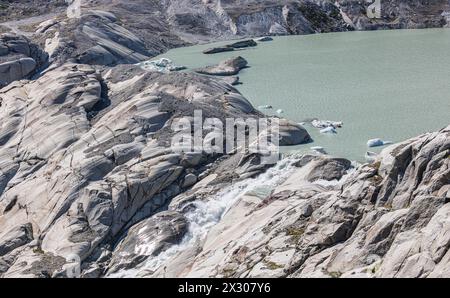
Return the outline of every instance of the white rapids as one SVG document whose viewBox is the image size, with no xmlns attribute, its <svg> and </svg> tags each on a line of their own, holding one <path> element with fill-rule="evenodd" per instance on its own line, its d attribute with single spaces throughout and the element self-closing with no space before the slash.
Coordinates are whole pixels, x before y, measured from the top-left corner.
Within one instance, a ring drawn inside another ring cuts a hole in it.
<svg viewBox="0 0 450 298">
<path fill-rule="evenodd" d="M 276 165 L 269 169 L 264 173 L 255 178 L 246 179 L 233 184 L 223 189 L 209 198 L 203 201 L 198 201 L 194 203 L 196 208 L 184 214 L 189 223 L 188 231 L 179 244 L 172 246 L 155 257 L 150 257 L 142 264 L 135 268 L 127 270 L 123 270 L 110 275 L 109 277 L 133 277 L 140 276 L 142 272 L 151 274 L 166 264 L 179 253 L 187 249 L 204 240 L 211 228 L 216 225 L 233 205 L 237 203 L 242 196 L 249 192 L 270 194 L 271 190 L 282 183 L 292 174 L 295 169 L 294 163 L 298 160 L 296 154 L 292 154 L 279 161 Z"/>
</svg>

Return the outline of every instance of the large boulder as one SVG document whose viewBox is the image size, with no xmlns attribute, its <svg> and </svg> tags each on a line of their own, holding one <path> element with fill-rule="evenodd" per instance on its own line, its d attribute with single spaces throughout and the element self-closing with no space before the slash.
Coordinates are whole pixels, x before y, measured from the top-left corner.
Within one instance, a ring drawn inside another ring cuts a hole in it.
<svg viewBox="0 0 450 298">
<path fill-rule="evenodd" d="M 147 259 L 158 255 L 168 248 L 179 243 L 187 231 L 188 223 L 186 219 L 179 213 L 172 211 L 164 211 L 135 225 L 128 231 L 126 236 L 120 242 L 115 249 L 109 267 L 109 275 L 123 269 L 131 269 L 136 267 Z"/>
<path fill-rule="evenodd" d="M 280 119 L 279 126 L 279 146 L 285 146 L 298 145 L 311 142 L 312 139 L 307 131 L 304 127 L 299 124 L 289 120 L 284 119 Z"/>
<path fill-rule="evenodd" d="M 232 58 L 231 58 L 221 62 L 218 65 L 210 66 L 196 70 L 197 73 L 210 75 L 223 76 L 229 76 L 238 74 L 240 70 L 247 67 L 248 63 L 245 59 L 240 56 Z"/>
</svg>

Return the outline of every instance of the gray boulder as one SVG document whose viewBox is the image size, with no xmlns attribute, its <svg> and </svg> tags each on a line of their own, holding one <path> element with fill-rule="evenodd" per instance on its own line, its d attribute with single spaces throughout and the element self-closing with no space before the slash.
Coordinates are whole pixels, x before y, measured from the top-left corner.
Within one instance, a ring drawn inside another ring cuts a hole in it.
<svg viewBox="0 0 450 298">
<path fill-rule="evenodd" d="M 279 146 L 286 146 L 297 145 L 311 142 L 312 140 L 309 134 L 306 129 L 299 124 L 289 120 L 284 119 L 280 119 L 279 126 Z"/>
<path fill-rule="evenodd" d="M 210 66 L 203 68 L 195 70 L 197 73 L 210 75 L 223 76 L 229 76 L 238 74 L 240 70 L 247 67 L 248 63 L 245 59 L 240 56 L 232 58 L 231 58 L 221 62 L 218 65 Z"/>
<path fill-rule="evenodd" d="M 125 237 L 120 242 L 115 249 L 109 266 L 109 270 L 108 274 L 114 273 L 123 269 L 131 269 L 136 267 L 150 257 L 158 255 L 171 246 L 179 243 L 184 235 L 187 231 L 188 225 L 187 220 L 179 213 L 172 211 L 165 211 L 159 213 L 152 217 L 141 222 L 130 229 Z"/>
<path fill-rule="evenodd" d="M 187 174 L 184 178 L 183 182 L 182 187 L 185 188 L 189 187 L 195 184 L 197 181 L 198 180 L 196 175 L 192 174 Z"/>
<path fill-rule="evenodd" d="M 308 175 L 307 179 L 308 181 L 325 180 L 329 181 L 342 179 L 341 178 L 351 166 L 351 161 L 341 158 L 331 158 L 322 158 L 318 160 L 313 168 Z"/>
</svg>

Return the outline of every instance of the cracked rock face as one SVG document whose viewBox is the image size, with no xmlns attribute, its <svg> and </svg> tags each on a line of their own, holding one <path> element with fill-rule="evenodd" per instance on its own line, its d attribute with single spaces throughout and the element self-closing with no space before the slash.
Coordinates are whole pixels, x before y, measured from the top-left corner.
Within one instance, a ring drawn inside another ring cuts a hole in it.
<svg viewBox="0 0 450 298">
<path fill-rule="evenodd" d="M 397 0 L 382 4 L 381 18 L 371 19 L 367 16 L 367 8 L 369 4 L 363 1 L 348 0 L 339 2 L 328 0 L 267 0 L 263 1 L 249 0 L 177 0 L 159 1 L 155 0 L 115 1 L 104 0 L 84 1 L 81 7 L 81 18 L 67 18 L 64 1 L 57 1 L 26 1 L 26 3 L 9 3 L 6 9 L 8 13 L 1 25 L 4 31 L 28 35 L 50 55 L 50 60 L 61 64 L 69 60 L 83 63 L 109 66 L 124 63 L 136 63 L 158 55 L 172 48 L 193 44 L 244 37 L 275 35 L 304 34 L 358 30 L 405 28 L 424 28 L 449 26 L 446 14 L 450 10 L 447 0 L 426 1 Z M 223 51 L 217 48 L 211 52 Z M 49 8 L 43 12 L 44 6 Z"/>
<path fill-rule="evenodd" d="M 39 69 L 43 67 L 47 60 L 47 54 L 41 50 L 38 46 L 32 43 L 26 37 L 6 34 L 1 36 L 0 41 L 0 88 L 5 86 L 14 81 L 30 77 L 33 74 Z"/>
<path fill-rule="evenodd" d="M 0 277 L 66 277 L 71 275 L 73 262 L 80 262 L 81 277 L 100 277 L 129 271 L 132 276 L 209 277 L 450 277 L 450 206 L 450 127 L 390 146 L 371 164 L 356 165 L 345 159 L 321 155 L 289 156 L 273 167 L 261 163 L 261 155 L 235 151 L 225 155 L 202 152 L 178 153 L 171 149 L 172 127 L 182 117 L 192 118 L 194 110 L 203 110 L 203 117 L 226 118 L 257 118 L 264 117 L 230 84 L 238 82 L 236 77 L 219 78 L 191 73 L 148 73 L 133 64 L 175 47 L 216 40 L 264 35 L 300 34 L 366 29 L 441 27 L 447 24 L 442 12 L 449 10 L 448 1 L 392 1 L 384 5 L 381 19 L 367 19 L 361 1 L 341 1 L 338 6 L 330 1 L 183 0 L 87 1 L 82 8 L 82 18 L 67 19 L 62 1 L 9 1 L 6 15 L 0 13 L 2 30 L 26 33 L 28 37 L 8 33 L 0 38 L 0 209 Z M 312 141 L 303 126 L 281 119 L 280 145 L 294 145 Z M 209 75 L 234 75 L 248 63 L 239 57 L 202 70 Z M 33 18 L 49 12 L 46 21 Z M 248 40 L 234 46 L 252 45 Z M 40 8 L 23 12 L 24 5 L 31 8 Z"/>
<path fill-rule="evenodd" d="M 381 11 L 380 18 L 371 19 L 365 14 L 360 12 L 366 12 L 367 6 L 363 1 L 351 0 L 339 1 L 339 6 L 348 23 L 353 27 L 358 30 L 393 29 L 412 29 L 442 27 L 447 26 L 447 20 L 443 12 L 450 11 L 450 5 L 448 1 L 444 0 L 438 0 L 430 1 L 424 0 L 410 1 L 406 0 L 386 1 L 381 1 Z"/>
<path fill-rule="evenodd" d="M 350 161 L 321 156 L 303 156 L 295 163 L 296 167 L 287 179 L 267 195 L 250 192 L 242 196 L 208 234 L 202 246 L 192 260 L 184 263 L 175 258 L 165 264 L 168 275 L 191 277 L 385 277 L 449 277 L 449 223 L 448 219 L 450 196 L 449 156 L 450 152 L 450 126 L 439 132 L 427 134 L 386 149 L 376 163 L 350 168 Z M 390 184 L 389 195 L 383 190 Z"/>
<path fill-rule="evenodd" d="M 111 262 L 109 266 L 108 274 L 116 272 L 120 270 L 132 269 L 137 265 L 152 256 L 156 256 L 173 245 L 179 243 L 184 235 L 187 231 L 188 222 L 180 213 L 169 211 L 165 211 L 159 213 L 152 217 L 141 222 L 133 227 L 128 231 L 127 235 L 118 245 L 115 249 L 113 255 Z"/>
<path fill-rule="evenodd" d="M 205 153 L 190 154 L 176 153 L 171 149 L 171 124 L 180 117 L 192 117 L 194 109 L 202 109 L 204 117 L 231 118 L 257 117 L 261 116 L 237 90 L 221 80 L 188 73 L 173 74 L 148 73 L 136 66 L 121 66 L 100 71 L 91 65 L 68 63 L 58 67 L 53 67 L 35 81 L 16 81 L 0 91 L 0 225 L 6 234 L 2 234 L 0 245 L 3 277 L 21 276 L 65 276 L 68 262 L 75 254 L 83 262 L 86 276 L 94 276 L 106 272 L 109 259 L 103 256 L 114 251 L 115 243 L 135 224 L 147 225 L 142 220 L 157 213 L 157 219 L 150 219 L 149 226 L 156 220 L 168 234 L 160 239 L 155 254 L 181 237 L 185 228 L 182 217 L 175 217 L 172 225 L 164 222 L 173 216 L 158 213 L 172 198 L 196 183 L 198 175 L 207 169 L 203 167 L 215 160 L 218 156 Z M 129 238 L 139 228 L 130 229 Z M 116 249 L 127 250 L 128 244 Z M 135 240 L 124 240 L 126 244 Z"/>
</svg>

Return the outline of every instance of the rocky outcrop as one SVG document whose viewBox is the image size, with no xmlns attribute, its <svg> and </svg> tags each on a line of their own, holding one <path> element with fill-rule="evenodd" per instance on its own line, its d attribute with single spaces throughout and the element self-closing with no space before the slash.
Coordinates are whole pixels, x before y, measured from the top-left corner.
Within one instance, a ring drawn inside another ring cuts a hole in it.
<svg viewBox="0 0 450 298">
<path fill-rule="evenodd" d="M 3 34 L 0 39 L 0 87 L 3 87 L 14 81 L 23 79 L 24 78 L 28 78 L 44 66 L 47 61 L 47 55 L 36 44 L 31 43 L 26 37 L 7 34 Z"/>
<path fill-rule="evenodd" d="M 202 109 L 204 117 L 231 118 L 262 117 L 237 90 L 221 80 L 188 73 L 174 73 L 166 74 L 146 72 L 137 66 L 125 65 L 100 71 L 89 65 L 67 63 L 59 67 L 53 67 L 35 81 L 14 82 L 0 91 L 0 225 L 5 233 L 0 234 L 0 244 L 2 271 L 3 277 L 24 276 L 68 276 L 73 255 L 83 262 L 83 275 L 92 276 L 104 273 L 115 244 L 130 227 L 160 211 L 175 196 L 194 185 L 209 164 L 220 156 L 212 153 L 175 153 L 171 147 L 172 123 L 181 117 L 192 117 L 194 110 Z M 175 241 L 169 234 L 161 240 L 161 250 Z M 172 217 L 159 214 L 158 219 Z M 28 192 L 33 188 L 33 196 Z"/>
<path fill-rule="evenodd" d="M 238 74 L 240 70 L 247 67 L 248 63 L 245 59 L 240 56 L 231 58 L 221 62 L 217 65 L 207 67 L 195 70 L 197 73 L 209 75 L 220 76 L 230 76 Z"/>
<path fill-rule="evenodd" d="M 293 0 L 276 1 L 272 0 L 261 1 L 251 0 L 234 1 L 228 0 L 179 0 L 157 1 L 139 0 L 131 2 L 123 0 L 117 1 L 83 1 L 80 18 L 69 18 L 66 14 L 65 1 L 26 1 L 26 10 L 23 3 L 10 2 L 5 10 L 9 13 L 2 18 L 7 22 L 1 24 L 5 30 L 26 35 L 46 49 L 53 61 L 61 63 L 75 58 L 79 63 L 105 65 L 114 65 L 122 63 L 136 63 L 142 60 L 147 60 L 172 48 L 187 45 L 221 40 L 272 35 L 305 34 L 354 30 L 364 30 L 398 28 L 422 28 L 448 26 L 446 14 L 450 9 L 447 1 L 416 1 L 398 0 L 383 3 L 380 18 L 368 18 L 367 11 L 370 4 L 363 1 Z M 221 47 L 205 51 L 209 53 L 220 52 L 231 48 Z M 48 8 L 43 15 L 43 7 Z M 255 41 L 251 40 L 246 45 Z"/>
<path fill-rule="evenodd" d="M 21 226 L 15 228 L 5 233 L 1 236 L 2 241 L 0 243 L 0 256 L 3 256 L 14 250 L 19 247 L 25 245 L 33 240 L 32 224 L 28 223 Z"/>
<path fill-rule="evenodd" d="M 257 46 L 257 43 L 252 39 L 248 39 L 250 40 L 244 40 L 235 42 L 222 47 L 219 47 L 209 48 L 203 51 L 204 54 L 214 54 L 224 52 L 234 51 L 236 49 L 240 49 Z"/>
<path fill-rule="evenodd" d="M 263 163 L 263 155 L 237 150 L 222 153 L 174 151 L 171 145 L 174 133 L 171 127 L 178 124 L 181 116 L 191 119 L 195 110 L 203 110 L 203 117 L 248 119 L 264 117 L 231 85 L 237 77 L 215 78 L 207 75 L 231 76 L 247 66 L 245 59 L 238 57 L 198 71 L 204 74 L 147 72 L 135 64 L 172 48 L 189 44 L 237 37 L 311 33 L 363 29 L 439 27 L 446 25 L 447 1 L 393 1 L 384 5 L 381 19 L 368 19 L 362 1 L 340 1 L 339 7 L 329 1 L 220 1 L 180 0 L 174 1 L 91 1 L 83 5 L 81 18 L 68 18 L 60 1 L 31 1 L 9 2 L 2 26 L 17 32 L 30 29 L 30 39 L 10 34 L 2 36 L 0 48 L 0 130 L 0 277 L 134 276 L 175 277 L 450 277 L 449 226 L 450 178 L 449 173 L 450 127 L 388 147 L 369 164 L 357 165 L 347 160 L 322 154 L 288 156 L 275 165 Z M 311 141 L 311 137 L 301 125 L 280 119 L 280 145 L 296 145 Z M 29 17 L 57 7 L 44 22 Z M 21 14 L 17 13 L 25 4 L 42 8 Z M 255 45 L 252 40 L 234 44 L 231 49 Z M 43 72 L 48 55 L 51 66 Z M 37 45 L 45 47 L 46 55 Z"/>
<path fill-rule="evenodd" d="M 307 143 L 312 142 L 312 139 L 304 127 L 292 121 L 281 119 L 279 123 L 279 132 L 280 140 L 279 144 L 282 146 L 287 146 L 303 144 Z"/>
<path fill-rule="evenodd" d="M 249 40 L 244 40 L 235 42 L 228 45 L 226 46 L 236 49 L 240 49 L 249 47 L 253 47 L 257 46 L 257 43 L 252 39 L 247 39 Z"/>
<path fill-rule="evenodd" d="M 212 177 L 189 192 L 181 195 L 173 200 L 170 208 L 192 219 L 208 210 L 208 202 L 218 204 L 217 197 L 225 201 L 230 199 L 227 194 L 231 192 L 234 199 L 228 202 L 229 209 L 218 222 L 202 233 L 204 240 L 187 245 L 178 245 L 173 254 L 162 258 L 155 270 L 148 261 L 136 266 L 138 274 L 142 276 L 191 277 L 448 277 L 449 231 L 448 219 L 450 196 L 449 156 L 450 152 L 450 126 L 438 132 L 430 133 L 392 146 L 384 150 L 375 163 L 352 166 L 348 160 L 323 156 L 307 155 L 286 158 L 276 167 L 245 184 L 222 186 L 223 191 L 216 196 L 212 187 L 217 176 Z M 194 220 L 190 226 L 201 229 Z M 195 235 L 196 228 L 189 232 Z"/>
<path fill-rule="evenodd" d="M 165 211 L 159 213 L 152 217 L 141 222 L 130 229 L 126 237 L 119 243 L 115 249 L 110 263 L 109 264 L 108 274 L 114 273 L 120 270 L 132 269 L 138 264 L 143 262 L 148 258 L 152 256 L 156 256 L 171 246 L 179 243 L 184 235 L 187 231 L 187 220 L 180 214 L 176 212 Z"/>
<path fill-rule="evenodd" d="M 450 5 L 448 1 L 444 0 L 431 1 L 421 0 L 413 1 L 401 0 L 382 2 L 379 17 L 371 18 L 365 13 L 369 4 L 355 0 L 346 0 L 344 1 L 339 1 L 339 7 L 344 18 L 348 24 L 358 30 L 394 29 L 412 29 L 425 28 L 442 27 L 447 25 L 447 21 L 445 15 L 450 9 Z"/>
</svg>

